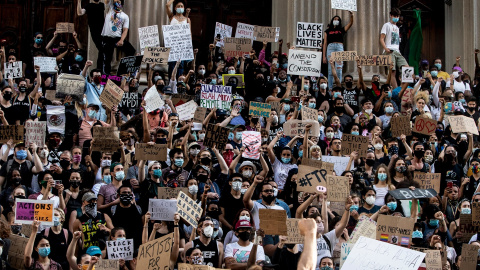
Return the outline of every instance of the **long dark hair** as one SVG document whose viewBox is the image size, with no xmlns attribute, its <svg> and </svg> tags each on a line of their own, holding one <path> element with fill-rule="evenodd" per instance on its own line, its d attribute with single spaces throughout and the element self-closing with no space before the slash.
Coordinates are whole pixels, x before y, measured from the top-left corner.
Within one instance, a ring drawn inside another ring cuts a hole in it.
<svg viewBox="0 0 480 270">
<path fill-rule="evenodd" d="M 332 18 L 330 22 L 327 27 L 328 28 L 342 28 L 342 20 L 340 16 L 337 15 L 333 17 Z M 339 25 L 338 26 L 334 26 L 333 23 L 333 22 L 335 18 L 338 18 L 339 22 Z"/>
</svg>

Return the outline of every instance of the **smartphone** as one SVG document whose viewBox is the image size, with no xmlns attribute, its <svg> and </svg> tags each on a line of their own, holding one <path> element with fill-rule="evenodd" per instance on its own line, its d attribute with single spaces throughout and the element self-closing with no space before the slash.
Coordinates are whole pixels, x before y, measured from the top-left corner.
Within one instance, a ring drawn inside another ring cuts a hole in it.
<svg viewBox="0 0 480 270">
<path fill-rule="evenodd" d="M 292 102 L 300 102 L 300 97 L 298 96 L 292 96 L 291 99 Z"/>
<path fill-rule="evenodd" d="M 447 181 L 447 188 L 451 188 L 449 189 L 453 188 L 453 181 Z"/>
<path fill-rule="evenodd" d="M 62 183 L 63 185 L 62 180 L 54 180 L 55 182 L 55 186 L 58 185 L 62 185 Z"/>
</svg>

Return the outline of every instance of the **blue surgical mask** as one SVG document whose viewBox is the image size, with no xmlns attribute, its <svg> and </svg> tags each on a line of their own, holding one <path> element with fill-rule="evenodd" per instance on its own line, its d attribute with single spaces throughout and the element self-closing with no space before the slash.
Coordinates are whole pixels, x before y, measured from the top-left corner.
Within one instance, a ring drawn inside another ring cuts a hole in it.
<svg viewBox="0 0 480 270">
<path fill-rule="evenodd" d="M 471 209 L 469 208 L 462 208 L 461 210 L 461 214 L 471 214 Z"/>
<path fill-rule="evenodd" d="M 467 101 L 464 99 L 459 99 L 458 101 L 463 104 Z"/>
<path fill-rule="evenodd" d="M 282 68 L 285 69 L 289 66 L 287 65 L 289 64 L 285 63 L 283 65 L 282 63 Z"/>
<path fill-rule="evenodd" d="M 50 253 L 50 247 L 42 247 L 38 249 L 38 254 L 42 257 L 47 257 Z"/>
<path fill-rule="evenodd" d="M 185 13 L 184 12 L 184 8 L 176 8 L 176 13 L 181 14 Z"/>
<path fill-rule="evenodd" d="M 216 79 L 212 79 L 210 83 L 212 85 L 216 85 L 217 81 Z"/>
<path fill-rule="evenodd" d="M 378 179 L 381 181 L 386 181 L 387 177 L 387 174 L 385 173 L 378 173 Z"/>
<path fill-rule="evenodd" d="M 43 40 L 44 39 L 38 38 L 36 40 L 35 38 L 35 43 L 39 45 L 42 44 Z"/>
<path fill-rule="evenodd" d="M 298 153 L 299 157 L 303 157 L 303 150 L 299 150 Z"/>
<path fill-rule="evenodd" d="M 286 112 L 290 111 L 290 105 L 288 104 L 284 104 L 284 111 Z"/>
<path fill-rule="evenodd" d="M 18 150 L 16 153 L 16 158 L 20 160 L 25 160 L 27 157 L 27 151 L 25 150 Z"/>
<path fill-rule="evenodd" d="M 116 172 L 115 177 L 118 181 L 122 181 L 125 177 L 125 174 L 123 170 L 121 171 Z"/>
<path fill-rule="evenodd" d="M 393 107 L 385 107 L 385 113 L 393 113 L 394 109 Z"/>
<path fill-rule="evenodd" d="M 338 98 L 341 94 L 340 92 L 335 92 L 333 95 L 334 99 Z"/>
<path fill-rule="evenodd" d="M 309 108 L 315 109 L 316 105 L 316 103 L 312 102 L 311 101 L 308 105 Z"/>
<path fill-rule="evenodd" d="M 126 240 L 126 238 L 124 237 L 119 237 L 115 239 L 118 241 Z"/>
<path fill-rule="evenodd" d="M 388 91 L 387 93 L 387 97 L 390 98 L 392 98 L 392 91 Z"/>
<path fill-rule="evenodd" d="M 438 68 L 436 69 L 441 70 L 442 66 L 442 64 L 437 63 L 435 64 L 434 65 Z M 432 75 L 433 77 L 433 74 Z"/>
<path fill-rule="evenodd" d="M 397 202 L 389 202 L 388 204 L 387 202 L 387 207 L 392 211 L 394 211 L 397 207 Z"/>
<path fill-rule="evenodd" d="M 80 55 L 76 55 L 75 59 L 78 63 L 79 62 L 83 61 L 83 57 Z"/>
<path fill-rule="evenodd" d="M 357 135 L 358 136 L 359 135 L 359 131 L 351 131 L 351 135 Z"/>
<path fill-rule="evenodd" d="M 305 91 L 309 90 L 309 85 L 305 84 L 303 88 L 305 89 L 303 90 L 307 90 Z"/>
<path fill-rule="evenodd" d="M 162 172 L 161 169 L 156 169 L 153 171 L 153 175 L 156 177 L 160 178 L 162 176 Z"/>
<path fill-rule="evenodd" d="M 88 114 L 89 117 L 93 119 L 95 119 L 97 116 L 97 114 L 95 110 L 90 110 Z"/>
<path fill-rule="evenodd" d="M 228 136 L 228 140 L 233 140 L 234 139 L 234 135 L 231 131 Z"/>
<path fill-rule="evenodd" d="M 60 224 L 60 217 L 56 216 L 53 217 L 54 225 L 55 226 L 59 226 Z"/>
<path fill-rule="evenodd" d="M 439 220 L 437 219 L 430 219 L 429 221 L 429 225 L 433 227 L 437 227 L 439 223 Z"/>
<path fill-rule="evenodd" d="M 319 123 L 323 123 L 324 119 L 324 117 L 320 115 L 318 115 L 318 121 Z"/>
<path fill-rule="evenodd" d="M 282 157 L 281 159 L 284 164 L 288 164 L 290 162 L 291 158 L 286 158 Z"/>
<path fill-rule="evenodd" d="M 354 211 L 358 211 L 359 207 L 358 205 L 352 205 L 349 210 L 350 210 L 350 212 Z"/>
<path fill-rule="evenodd" d="M 438 71 L 432 71 L 430 72 L 432 77 L 437 77 L 438 75 Z"/>
<path fill-rule="evenodd" d="M 180 167 L 182 167 L 184 163 L 184 160 L 182 159 L 175 159 L 175 166 Z"/>
<path fill-rule="evenodd" d="M 110 184 L 112 180 L 111 179 L 111 175 L 105 175 L 103 176 L 103 180 L 106 184 Z"/>
<path fill-rule="evenodd" d="M 235 136 L 236 140 L 241 140 L 242 138 L 242 132 L 237 132 Z"/>
<path fill-rule="evenodd" d="M 423 238 L 423 232 L 418 230 L 416 230 L 412 232 L 412 238 Z"/>
<path fill-rule="evenodd" d="M 395 24 L 396 23 L 399 21 L 399 18 L 392 18 L 392 20 Z"/>
<path fill-rule="evenodd" d="M 277 63 L 276 66 L 277 70 L 279 67 L 279 63 Z"/>
<path fill-rule="evenodd" d="M 319 269 L 321 270 L 332 270 L 334 269 L 329 266 L 324 266 Z"/>
</svg>

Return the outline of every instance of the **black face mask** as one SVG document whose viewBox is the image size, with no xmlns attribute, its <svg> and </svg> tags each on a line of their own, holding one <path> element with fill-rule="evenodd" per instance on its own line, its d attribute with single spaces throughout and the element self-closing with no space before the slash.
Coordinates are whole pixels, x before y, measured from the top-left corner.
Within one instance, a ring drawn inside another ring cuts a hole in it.
<svg viewBox="0 0 480 270">
<path fill-rule="evenodd" d="M 379 82 L 377 81 L 371 83 L 376 86 L 377 90 L 379 87 Z"/>
<path fill-rule="evenodd" d="M 394 145 L 390 147 L 389 147 L 388 151 L 389 155 L 399 154 L 398 153 L 398 146 Z"/>
<path fill-rule="evenodd" d="M 371 167 L 374 166 L 375 162 L 375 160 L 373 159 L 366 159 L 365 163 L 369 166 Z"/>
<path fill-rule="evenodd" d="M 472 112 L 475 112 L 476 108 L 477 107 L 468 107 L 468 110 Z"/>
<path fill-rule="evenodd" d="M 205 158 L 201 158 L 200 162 L 202 163 L 200 164 L 206 165 L 210 165 L 211 161 L 212 160 L 208 157 L 203 157 Z"/>
<path fill-rule="evenodd" d="M 60 162 L 59 162 L 61 167 L 63 168 L 61 169 L 65 169 L 70 165 L 70 161 L 64 160 L 60 160 Z"/>
<path fill-rule="evenodd" d="M 138 87 L 134 86 L 129 86 L 129 91 L 132 92 L 136 92 L 138 89 Z"/>
<path fill-rule="evenodd" d="M 11 93 L 4 93 L 3 98 L 7 101 L 9 101 L 11 99 L 12 95 Z"/>
<path fill-rule="evenodd" d="M 251 233 L 248 231 L 243 231 L 245 232 L 238 233 L 238 238 L 242 240 L 243 241 L 248 241 L 250 238 Z"/>
<path fill-rule="evenodd" d="M 335 106 L 335 112 L 339 113 L 339 114 L 344 112 L 344 107 L 342 106 Z"/>
<path fill-rule="evenodd" d="M 276 198 L 272 195 L 267 195 L 269 196 L 263 196 L 263 200 L 268 204 L 272 203 L 275 199 Z"/>
<path fill-rule="evenodd" d="M 157 85 L 156 87 L 158 91 L 163 91 L 164 85 Z"/>
<path fill-rule="evenodd" d="M 207 212 L 207 216 L 217 219 L 218 219 L 218 218 L 221 213 L 219 210 L 214 210 L 216 211 L 209 211 Z"/>
<path fill-rule="evenodd" d="M 295 246 L 295 244 L 285 244 L 285 246 L 289 249 L 293 249 Z"/>
<path fill-rule="evenodd" d="M 120 202 L 125 205 L 130 205 L 133 198 L 133 195 L 131 194 L 120 194 Z"/>
<path fill-rule="evenodd" d="M 455 159 L 455 155 L 453 154 L 445 154 L 445 157 L 446 161 L 450 163 L 454 161 Z"/>
<path fill-rule="evenodd" d="M 459 149 L 460 150 L 466 151 L 468 147 L 468 142 L 466 141 L 462 141 L 461 143 L 460 141 L 458 145 Z"/>
<path fill-rule="evenodd" d="M 157 138 L 155 142 L 157 144 L 166 144 L 166 138 Z"/>
<path fill-rule="evenodd" d="M 202 174 L 198 174 L 196 178 L 199 182 L 203 182 L 203 183 L 207 181 L 208 179 L 208 175 Z"/>
<path fill-rule="evenodd" d="M 353 84 L 353 82 L 349 81 L 350 82 L 345 82 L 346 89 L 347 88 L 352 88 Z"/>
<path fill-rule="evenodd" d="M 22 179 L 18 177 L 17 178 L 13 178 L 12 180 L 12 184 L 15 186 L 21 185 L 20 184 Z"/>
<path fill-rule="evenodd" d="M 423 150 L 415 150 L 414 153 L 415 157 L 417 157 L 419 159 L 423 157 L 425 153 L 425 151 Z"/>
<path fill-rule="evenodd" d="M 19 234 L 22 228 L 22 225 L 11 225 L 11 230 L 13 234 Z"/>
<path fill-rule="evenodd" d="M 80 183 L 79 181 L 71 181 L 69 182 L 71 187 L 75 188 L 79 187 Z"/>
<path fill-rule="evenodd" d="M 25 86 L 19 86 L 19 91 L 22 92 L 22 93 L 27 91 L 27 87 Z"/>
</svg>

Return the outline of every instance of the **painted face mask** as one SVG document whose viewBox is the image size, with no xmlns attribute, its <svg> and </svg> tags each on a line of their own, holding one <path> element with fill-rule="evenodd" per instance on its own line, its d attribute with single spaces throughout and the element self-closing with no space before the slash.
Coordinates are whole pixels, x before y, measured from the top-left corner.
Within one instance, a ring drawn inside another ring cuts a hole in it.
<svg viewBox="0 0 480 270">
<path fill-rule="evenodd" d="M 198 193 L 198 186 L 196 185 L 191 185 L 193 186 L 189 186 L 189 193 L 193 195 Z"/>
</svg>

